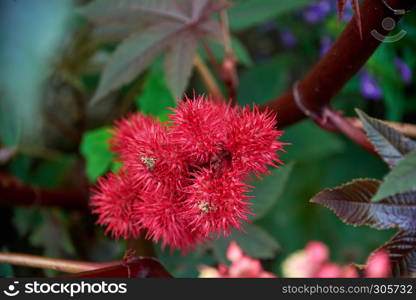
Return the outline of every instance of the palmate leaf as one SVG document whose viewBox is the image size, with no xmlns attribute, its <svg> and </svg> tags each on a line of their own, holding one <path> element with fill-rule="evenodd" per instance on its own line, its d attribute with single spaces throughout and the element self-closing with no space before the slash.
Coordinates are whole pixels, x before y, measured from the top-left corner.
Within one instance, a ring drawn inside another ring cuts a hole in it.
<svg viewBox="0 0 416 300">
<path fill-rule="evenodd" d="M 386 244 L 383 248 L 388 251 L 391 259 L 392 269 L 395 276 L 407 276 L 415 273 L 416 265 L 415 253 L 416 247 L 416 192 L 409 192 L 385 198 L 378 202 L 370 202 L 380 185 L 378 180 L 370 179 L 360 179 L 333 189 L 327 189 L 321 192 L 312 198 L 311 202 L 320 204 L 330 209 L 342 220 L 348 224 L 358 226 L 367 225 L 377 229 L 398 228 L 402 230 Z"/>
<path fill-rule="evenodd" d="M 356 15 L 357 25 L 361 38 L 363 37 L 362 28 L 361 18 L 361 14 L 358 0 L 350 0 L 354 11 Z M 348 0 L 338 0 L 338 9 L 339 21 L 341 22 L 343 15 L 344 10 Z"/>
<path fill-rule="evenodd" d="M 166 53 L 165 62 L 165 70 L 167 85 L 171 87 L 172 93 L 175 97 L 179 97 L 185 89 L 191 75 L 192 69 L 193 69 L 194 59 L 196 51 L 197 41 L 194 37 L 183 34 L 181 37 L 179 37 Z"/>
<path fill-rule="evenodd" d="M 290 162 L 290 163 L 280 168 L 272 170 L 270 176 L 265 177 L 261 181 L 257 179 L 254 180 L 254 183 L 249 184 L 255 186 L 253 193 L 254 198 L 253 205 L 253 216 L 250 217 L 250 221 L 255 221 L 260 219 L 266 215 L 272 208 L 276 203 L 283 193 L 285 189 L 291 173 L 294 166 L 294 162 Z"/>
<path fill-rule="evenodd" d="M 411 230 L 406 230 L 398 232 L 392 239 L 385 244 L 382 248 L 388 251 L 392 264 L 392 270 L 393 276 L 398 277 L 409 276 L 407 275 L 416 274 L 416 229 Z"/>
<path fill-rule="evenodd" d="M 106 96 L 110 92 L 130 82 L 150 64 L 154 58 L 160 54 L 174 39 L 176 34 L 181 31 L 181 25 L 176 25 L 166 26 L 166 24 L 161 24 L 138 33 L 131 36 L 120 44 L 113 54 L 106 66 L 102 74 L 98 88 L 91 102 L 94 103 Z"/>
<path fill-rule="evenodd" d="M 91 102 L 95 103 L 111 92 L 130 82 L 148 66 L 154 58 L 168 49 L 165 66 L 167 83 L 175 97 L 179 97 L 186 87 L 192 70 L 197 41 L 202 37 L 207 36 L 213 38 L 220 36 L 220 27 L 218 21 L 208 18 L 211 14 L 228 7 L 230 3 L 220 3 L 215 1 L 201 0 L 126 0 L 122 1 L 102 0 L 96 0 L 80 9 L 80 13 L 97 24 L 102 24 L 103 28 L 100 35 L 110 37 L 112 32 L 118 36 L 112 40 L 128 35 L 129 30 L 134 30 L 117 48 L 105 67 L 97 90 Z"/>
<path fill-rule="evenodd" d="M 412 191 L 416 191 L 416 150 L 414 150 L 406 155 L 385 177 L 382 184 L 376 194 L 373 198 L 373 201 L 379 201 L 384 198 L 400 193 Z"/>
<path fill-rule="evenodd" d="M 364 126 L 364 128 L 369 139 L 381 157 L 389 166 L 391 168 L 397 165 L 400 160 L 408 153 L 414 149 L 416 149 L 416 142 L 406 137 L 402 134 L 386 124 L 386 123 L 380 120 L 370 117 L 362 111 L 357 109 L 356 111 L 360 118 Z"/>
</svg>

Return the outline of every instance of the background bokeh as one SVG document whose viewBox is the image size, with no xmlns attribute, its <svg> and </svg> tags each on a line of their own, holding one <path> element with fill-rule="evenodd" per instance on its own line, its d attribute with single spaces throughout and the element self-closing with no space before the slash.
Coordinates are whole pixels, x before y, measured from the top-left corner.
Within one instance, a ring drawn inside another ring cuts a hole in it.
<svg viewBox="0 0 416 300">
<path fill-rule="evenodd" d="M 76 12 L 76 8 L 89 1 L 2 0 L 0 10 L 0 146 L 4 148 L 17 147 L 16 153 L 10 160 L 0 163 L 0 171 L 14 175 L 26 184 L 41 188 L 72 189 L 92 185 L 101 174 L 118 167 L 108 149 L 109 128 L 115 119 L 128 112 L 137 110 L 154 115 L 165 121 L 169 112 L 166 108 L 175 106 L 175 99 L 166 85 L 160 56 L 132 82 L 96 103 L 89 103 L 98 84 L 103 66 L 119 41 L 106 31 L 104 40 L 96 28 Z M 276 170 L 261 182 L 256 182 L 254 205 L 257 214 L 246 228 L 246 233 L 235 232 L 229 238 L 216 240 L 200 247 L 188 255 L 155 246 L 157 256 L 174 276 L 198 276 L 198 265 L 205 264 L 227 263 L 225 251 L 230 240 L 236 240 L 246 253 L 263 260 L 266 269 L 279 274 L 281 261 L 313 239 L 327 244 L 331 250 L 332 259 L 343 264 L 351 262 L 363 263 L 369 253 L 387 241 L 393 231 L 379 231 L 364 227 L 357 228 L 344 224 L 330 211 L 308 201 L 312 196 L 324 188 L 336 186 L 359 177 L 381 178 L 388 171 L 384 163 L 342 136 L 324 131 L 309 120 L 285 129 L 282 140 L 291 144 L 281 156 L 286 166 Z M 335 0 L 321 1 L 236 0 L 229 12 L 234 51 L 239 60 L 238 71 L 239 77 L 238 104 L 266 103 L 284 93 L 319 60 L 339 34 L 352 15 L 351 7 L 347 8 L 342 24 L 338 24 Z M 88 212 L 53 208 L 5 206 L 0 208 L 1 250 L 81 260 L 106 261 L 121 259 L 127 243 L 104 236 L 104 230 L 94 225 L 95 217 Z M 412 72 L 416 66 L 416 17 L 410 12 L 398 25 L 397 30 L 406 30 L 406 37 L 395 43 L 382 45 L 359 73 L 345 87 L 333 102 L 335 108 L 343 110 L 347 116 L 354 116 L 354 108 L 360 108 L 372 116 L 393 121 L 413 122 L 416 110 L 414 78 Z M 54 276 L 56 272 L 31 269 L 0 264 L 0 276 Z M 197 73 L 193 72 L 186 93 L 205 93 L 206 89 Z M 212 50 L 219 59 L 224 55 L 222 45 L 211 43 Z M 206 54 L 201 46 L 197 52 L 208 62 Z"/>
</svg>

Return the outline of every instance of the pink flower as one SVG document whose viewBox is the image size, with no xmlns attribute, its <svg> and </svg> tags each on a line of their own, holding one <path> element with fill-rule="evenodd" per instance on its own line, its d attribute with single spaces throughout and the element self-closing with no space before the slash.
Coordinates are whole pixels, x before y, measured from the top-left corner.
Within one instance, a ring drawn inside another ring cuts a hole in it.
<svg viewBox="0 0 416 300">
<path fill-rule="evenodd" d="M 186 251 L 197 243 L 211 238 L 214 233 L 227 235 L 232 228 L 241 229 L 242 222 L 247 222 L 250 211 L 249 195 L 250 187 L 243 181 L 250 177 L 250 172 L 258 176 L 269 172 L 266 166 L 275 166 L 279 162 L 277 151 L 283 150 L 283 144 L 277 140 L 282 133 L 275 129 L 275 115 L 269 112 L 260 112 L 258 108 L 240 108 L 200 96 L 179 103 L 171 118 L 170 126 L 166 126 L 153 118 L 139 114 L 129 116 L 116 122 L 110 148 L 119 156 L 118 160 L 123 163 L 119 175 L 111 175 L 106 179 L 100 179 L 92 197 L 93 212 L 98 214 L 98 223 L 107 227 L 106 232 L 110 232 L 116 237 L 137 237 L 141 231 L 145 232 L 147 238 L 155 242 L 162 240 L 162 247 L 169 245 L 172 249 L 179 248 Z M 249 261 L 241 260 L 243 265 Z"/>
<path fill-rule="evenodd" d="M 202 266 L 200 269 L 201 272 L 200 277 L 233 278 L 272 278 L 276 277 L 274 274 L 264 271 L 259 260 L 254 259 L 248 256 L 244 255 L 241 249 L 235 242 L 231 242 L 227 251 L 227 258 L 231 261 L 231 265 L 229 267 L 224 265 L 219 265 L 218 270 L 210 267 Z"/>
<path fill-rule="evenodd" d="M 371 278 L 377 278 L 379 277 L 384 278 L 389 276 L 390 274 L 390 261 L 389 256 L 387 252 L 383 250 L 380 250 L 374 253 L 368 258 L 365 271 L 366 277 Z"/>
</svg>

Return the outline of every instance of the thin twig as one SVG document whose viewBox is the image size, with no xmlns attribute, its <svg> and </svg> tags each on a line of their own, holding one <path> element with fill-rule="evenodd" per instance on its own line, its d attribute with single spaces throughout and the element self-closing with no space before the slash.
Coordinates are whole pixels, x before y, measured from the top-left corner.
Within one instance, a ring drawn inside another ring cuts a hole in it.
<svg viewBox="0 0 416 300">
<path fill-rule="evenodd" d="M 324 117 L 329 123 L 338 130 L 338 132 L 342 133 L 357 144 L 371 153 L 378 156 L 379 154 L 375 150 L 373 145 L 368 139 L 364 131 L 356 127 L 350 122 L 345 118 L 343 116 L 341 112 L 337 112 L 327 107 L 323 110 Z"/>
<path fill-rule="evenodd" d="M 29 186 L 24 184 L 14 177 L 4 173 L 0 173 L 0 205 L 7 205 L 48 206 L 55 206 L 73 209 L 88 209 L 88 190 L 84 189 L 67 190 L 45 189 Z"/>
<path fill-rule="evenodd" d="M 99 263 L 95 263 L 80 261 L 76 261 L 43 257 L 39 256 L 25 254 L 13 253 L 0 252 L 0 263 L 4 263 L 23 266 L 38 268 L 48 269 L 71 273 L 83 272 L 98 269 L 114 266 L 120 264 L 120 261 L 113 262 Z"/>
<path fill-rule="evenodd" d="M 231 101 L 232 105 L 236 105 L 237 101 L 238 75 L 236 70 L 237 60 L 232 48 L 231 37 L 229 26 L 228 16 L 227 9 L 222 9 L 220 12 L 220 17 L 222 33 L 223 40 L 225 53 L 222 68 L 222 78 L 228 90 L 228 96 Z M 225 3 L 225 0 L 220 0 L 224 3 Z"/>
<path fill-rule="evenodd" d="M 224 99 L 224 96 L 215 79 L 211 72 L 199 55 L 196 55 L 194 63 L 197 71 L 201 77 L 201 78 L 209 93 L 215 97 L 219 97 L 220 99 Z"/>
</svg>

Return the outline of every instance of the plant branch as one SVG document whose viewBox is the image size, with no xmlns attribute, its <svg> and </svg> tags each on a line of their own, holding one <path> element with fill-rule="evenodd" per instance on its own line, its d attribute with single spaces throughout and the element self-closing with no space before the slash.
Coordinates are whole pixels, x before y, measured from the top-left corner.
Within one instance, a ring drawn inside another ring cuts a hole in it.
<svg viewBox="0 0 416 300">
<path fill-rule="evenodd" d="M 228 97 L 231 101 L 232 105 L 236 105 L 237 101 L 238 75 L 236 70 L 237 60 L 232 48 L 231 37 L 229 27 L 228 14 L 226 9 L 220 10 L 220 17 L 222 33 L 225 54 L 224 59 L 222 66 L 222 72 L 221 76 L 227 88 L 228 92 Z M 225 0 L 220 0 L 224 3 L 225 3 Z"/>
<path fill-rule="evenodd" d="M 42 206 L 56 206 L 73 209 L 88 209 L 88 193 L 87 189 L 71 190 L 43 189 L 30 186 L 24 184 L 17 179 L 7 174 L 0 173 L 0 205 L 24 205 L 31 206 L 29 205 Z"/>
<path fill-rule="evenodd" d="M 63 277 L 80 278 L 170 278 L 173 276 L 168 273 L 162 264 L 157 260 L 153 258 L 145 257 L 135 257 L 124 262 L 120 262 L 116 265 L 84 272 L 66 275 Z"/>
<path fill-rule="evenodd" d="M 48 269 L 71 273 L 83 272 L 102 268 L 114 266 L 120 264 L 119 260 L 115 262 L 99 263 L 94 263 L 88 262 L 67 260 L 61 259 L 50 258 L 32 255 L 15 253 L 10 253 L 0 252 L 0 262 L 15 265 L 17 265 L 38 268 Z"/>
<path fill-rule="evenodd" d="M 202 59 L 199 55 L 196 55 L 194 63 L 197 71 L 201 77 L 201 78 L 209 93 L 215 97 L 220 97 L 218 98 L 224 99 L 224 96 L 215 79 L 211 72 Z"/>
<path fill-rule="evenodd" d="M 364 0 L 360 8 L 362 25 L 362 39 L 356 25 L 356 15 L 350 22 L 329 51 L 307 75 L 304 79 L 299 82 L 299 89 L 302 95 L 304 104 L 307 110 L 321 114 L 323 110 L 350 79 L 358 72 L 381 43 L 370 33 L 374 30 L 386 37 L 388 33 L 382 26 L 382 21 L 387 17 L 393 18 L 397 21 L 403 16 L 396 13 L 386 6 L 383 1 L 377 0 Z M 303 111 L 299 108 L 295 102 L 292 91 L 268 103 L 267 106 L 278 113 L 279 119 L 279 126 L 284 127 L 295 123 L 305 118 L 306 116 Z M 385 0 L 390 7 L 397 9 L 403 9 L 407 10 L 413 8 L 416 4 L 414 0 Z"/>
</svg>

